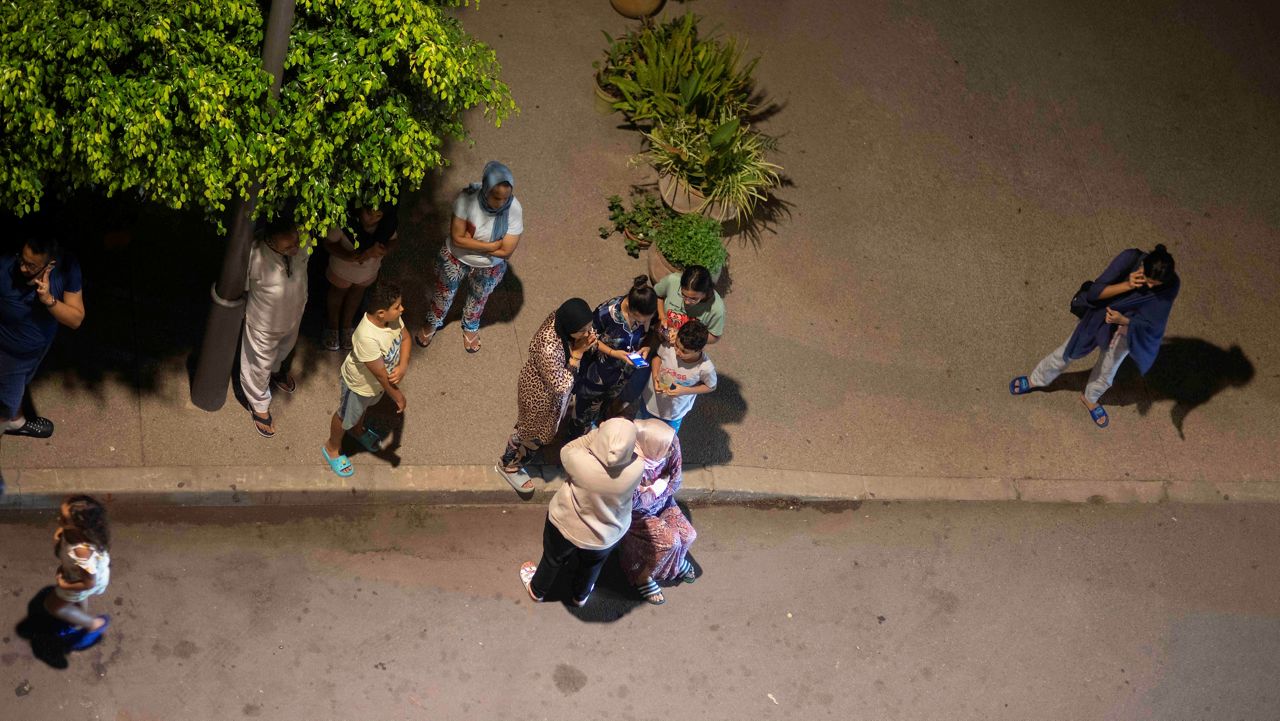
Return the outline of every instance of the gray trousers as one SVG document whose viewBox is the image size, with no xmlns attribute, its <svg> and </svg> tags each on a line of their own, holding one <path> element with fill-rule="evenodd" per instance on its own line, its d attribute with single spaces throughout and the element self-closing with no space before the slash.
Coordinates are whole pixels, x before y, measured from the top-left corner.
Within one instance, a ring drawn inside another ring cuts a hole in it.
<svg viewBox="0 0 1280 721">
<path fill-rule="evenodd" d="M 1103 349 L 1100 356 L 1091 373 L 1084 392 L 1085 398 L 1091 403 L 1097 403 L 1101 397 L 1110 387 L 1121 364 L 1130 351 L 1127 336 L 1127 326 L 1118 326 L 1108 347 Z M 1041 361 L 1028 377 L 1029 385 L 1033 388 L 1046 386 L 1053 382 L 1070 363 L 1065 354 L 1070 338 Z"/>
</svg>

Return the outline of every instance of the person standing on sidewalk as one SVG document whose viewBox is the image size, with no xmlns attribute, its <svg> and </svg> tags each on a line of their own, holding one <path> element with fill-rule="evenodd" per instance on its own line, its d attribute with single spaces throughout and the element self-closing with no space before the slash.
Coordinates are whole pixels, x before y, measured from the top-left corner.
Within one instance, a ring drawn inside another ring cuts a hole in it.
<svg viewBox="0 0 1280 721">
<path fill-rule="evenodd" d="M 489 297 L 505 275 L 509 257 L 514 253 L 523 232 L 522 206 L 514 194 L 514 178 L 509 168 L 500 162 L 490 161 L 485 166 L 481 182 L 469 184 L 454 201 L 450 231 L 436 259 L 437 280 L 430 308 L 423 325 L 414 336 L 419 347 L 427 347 L 440 328 L 459 288 L 466 281 L 467 295 L 462 318 L 463 347 L 469 354 L 480 351 L 479 329 L 480 320 Z"/>
<path fill-rule="evenodd" d="M 52 238 L 31 238 L 25 242 L 17 254 L 0 258 L 0 427 L 8 435 L 48 438 L 54 431 L 54 422 L 42 417 L 24 418 L 21 406 L 25 392 L 53 341 L 60 324 L 76 330 L 85 318 L 80 267 L 73 257 L 61 255 L 58 241 Z"/>
<path fill-rule="evenodd" d="M 715 366 L 703 350 L 708 341 L 708 330 L 699 320 L 691 319 L 684 323 L 677 332 L 674 344 L 662 343 L 652 361 L 650 381 L 645 387 L 637 417 L 641 419 L 660 419 L 678 432 L 686 415 L 692 410 L 697 396 L 714 391 L 718 382 Z"/>
<path fill-rule="evenodd" d="M 516 425 L 496 468 L 497 472 L 519 493 L 532 493 L 533 484 L 522 467 L 531 455 L 554 438 L 566 411 L 569 398 L 584 357 L 594 350 L 597 341 L 592 323 L 592 310 L 582 298 L 570 298 L 543 322 L 530 343 L 527 359 L 519 375 L 517 386 L 518 415 Z"/>
<path fill-rule="evenodd" d="M 340 404 L 331 419 L 329 438 L 322 448 L 325 461 L 339 477 L 350 477 L 355 472 L 349 458 L 341 452 L 341 443 L 346 432 L 350 431 L 369 452 L 375 453 L 381 450 L 382 436 L 364 423 L 367 410 L 379 401 L 385 392 L 394 402 L 398 413 L 403 413 L 408 401 L 398 387 L 407 371 L 410 355 L 407 332 L 401 317 L 403 313 L 402 294 L 397 284 L 384 280 L 375 284 L 370 294 L 369 309 L 353 333 L 353 347 L 340 368 Z"/>
<path fill-rule="evenodd" d="M 602 567 L 610 552 L 628 530 L 631 524 L 632 494 L 643 478 L 644 460 L 635 450 L 636 428 L 630 420 L 615 418 L 604 422 L 600 427 L 566 445 L 560 455 L 567 477 L 566 481 L 552 498 L 544 526 L 543 551 L 540 563 L 524 562 L 519 571 L 522 582 L 533 601 L 542 602 L 553 587 L 560 570 L 575 558 L 578 565 L 571 583 L 572 603 L 580 608 L 586 604 Z"/>
<path fill-rule="evenodd" d="M 657 310 L 657 296 L 646 275 L 633 278 L 633 285 L 627 293 L 604 302 L 595 309 L 593 324 L 598 340 L 595 353 L 584 357 L 582 369 L 576 380 L 573 424 L 570 437 L 579 436 L 597 422 L 602 412 L 620 394 L 636 367 L 629 358 L 630 354 L 641 351 Z"/>
<path fill-rule="evenodd" d="M 335 351 L 352 347 L 350 324 L 368 287 L 377 280 L 383 258 L 395 250 L 399 242 L 397 209 L 393 206 L 385 208 L 365 206 L 352 213 L 346 229 L 335 227 L 330 229 L 325 242 L 330 258 L 326 275 L 329 285 L 326 301 L 326 327 L 322 335 L 322 346 L 327 350 Z"/>
<path fill-rule="evenodd" d="M 1083 311 L 1074 331 L 1066 342 L 1043 359 L 1029 376 L 1017 376 L 1010 383 L 1009 390 L 1012 395 L 1021 395 L 1050 384 L 1072 361 L 1086 356 L 1096 348 L 1103 349 L 1080 398 L 1098 429 L 1109 426 L 1108 414 L 1098 401 L 1112 384 L 1120 365 L 1127 356 L 1131 356 L 1142 374 L 1146 374 L 1157 357 L 1174 300 L 1180 289 L 1180 277 L 1176 274 L 1174 259 L 1161 243 L 1149 254 L 1135 248 L 1121 252 L 1092 284 L 1073 300 L 1073 307 L 1077 306 Z"/>
<path fill-rule="evenodd" d="M 675 581 L 693 583 L 697 578 L 695 570 L 686 556 L 697 535 L 693 527 L 676 502 L 675 495 L 682 484 L 682 458 L 680 442 L 673 428 L 657 419 L 637 420 L 637 452 L 643 457 L 644 471 L 641 483 L 635 490 L 632 501 L 632 523 L 620 545 L 620 559 L 624 574 L 647 602 L 656 605 L 666 603 L 660 583 Z"/>
<path fill-rule="evenodd" d="M 675 333 L 690 319 L 700 320 L 708 329 L 708 345 L 719 341 L 724 332 L 725 306 L 722 298 L 715 289 L 709 270 L 702 266 L 690 265 L 680 273 L 672 273 L 657 281 L 655 289 L 659 297 L 658 307 L 663 339 L 668 343 L 674 342 Z"/>
<path fill-rule="evenodd" d="M 287 370 L 287 361 L 295 346 L 308 293 L 307 253 L 300 253 L 300 241 L 296 223 L 289 217 L 281 217 L 268 222 L 265 233 L 251 248 L 247 282 L 247 299 L 240 354 L 240 383 L 251 409 L 251 417 L 259 434 L 267 438 L 274 437 L 276 431 L 270 409 L 273 387 L 287 393 L 296 391 L 296 381 Z"/>
</svg>

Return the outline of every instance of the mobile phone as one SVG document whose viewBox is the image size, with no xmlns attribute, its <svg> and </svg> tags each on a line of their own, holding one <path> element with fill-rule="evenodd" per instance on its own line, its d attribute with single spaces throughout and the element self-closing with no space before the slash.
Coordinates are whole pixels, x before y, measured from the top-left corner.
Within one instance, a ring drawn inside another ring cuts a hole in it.
<svg viewBox="0 0 1280 721">
<path fill-rule="evenodd" d="M 634 367 L 639 369 L 648 368 L 650 365 L 644 357 L 640 353 L 632 352 L 627 354 L 627 357 Z"/>
</svg>

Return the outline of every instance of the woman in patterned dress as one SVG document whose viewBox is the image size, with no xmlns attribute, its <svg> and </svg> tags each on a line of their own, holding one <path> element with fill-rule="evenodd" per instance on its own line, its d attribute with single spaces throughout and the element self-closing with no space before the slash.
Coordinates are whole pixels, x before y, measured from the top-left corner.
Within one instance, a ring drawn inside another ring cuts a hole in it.
<svg viewBox="0 0 1280 721">
<path fill-rule="evenodd" d="M 564 303 L 544 321 L 530 343 L 528 357 L 519 375 L 517 387 L 518 415 L 514 430 L 496 469 L 518 493 L 527 493 L 533 491 L 533 483 L 524 472 L 522 467 L 530 455 L 554 438 L 565 412 L 583 356 L 594 350 L 596 342 L 590 306 L 581 298 L 572 298 Z"/>
<path fill-rule="evenodd" d="M 686 556 L 697 533 L 676 503 L 675 496 L 682 482 L 682 461 L 680 443 L 673 428 L 659 420 L 636 420 L 637 435 L 636 448 L 644 460 L 645 470 L 640 484 L 634 493 L 632 503 L 632 523 L 620 546 L 622 568 L 628 579 L 650 604 L 660 605 L 666 602 L 659 583 L 674 581 L 694 582 L 697 574 Z"/>
</svg>

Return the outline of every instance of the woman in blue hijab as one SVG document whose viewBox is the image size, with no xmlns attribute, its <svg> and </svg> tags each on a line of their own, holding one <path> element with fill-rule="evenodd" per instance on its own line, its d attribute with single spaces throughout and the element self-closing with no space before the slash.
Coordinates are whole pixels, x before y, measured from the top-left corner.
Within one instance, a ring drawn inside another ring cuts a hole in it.
<svg viewBox="0 0 1280 721">
<path fill-rule="evenodd" d="M 479 325 L 487 299 L 506 273 L 507 260 L 516 249 L 523 231 L 522 207 L 514 192 L 514 178 L 508 166 L 491 160 L 485 167 L 481 182 L 469 184 L 455 199 L 450 233 L 441 248 L 436 261 L 437 280 L 430 308 L 423 325 L 414 336 L 419 347 L 427 347 L 441 326 L 462 282 L 467 282 L 467 293 L 462 320 L 463 341 L 466 352 L 473 353 L 480 351 Z"/>
<path fill-rule="evenodd" d="M 1073 333 L 1064 344 L 1044 358 L 1029 376 L 1019 376 L 1010 381 L 1010 393 L 1021 395 L 1050 384 L 1073 360 L 1086 356 L 1096 348 L 1102 349 L 1100 359 L 1092 371 L 1081 399 L 1097 428 L 1107 428 L 1110 419 L 1098 400 L 1110 387 L 1124 357 L 1132 357 L 1142 374 L 1146 374 L 1157 357 L 1173 302 L 1180 289 L 1180 277 L 1176 274 L 1174 259 L 1162 244 L 1149 253 L 1136 249 L 1125 250 L 1113 259 L 1107 269 L 1072 301 L 1073 310 L 1081 316 Z"/>
</svg>

